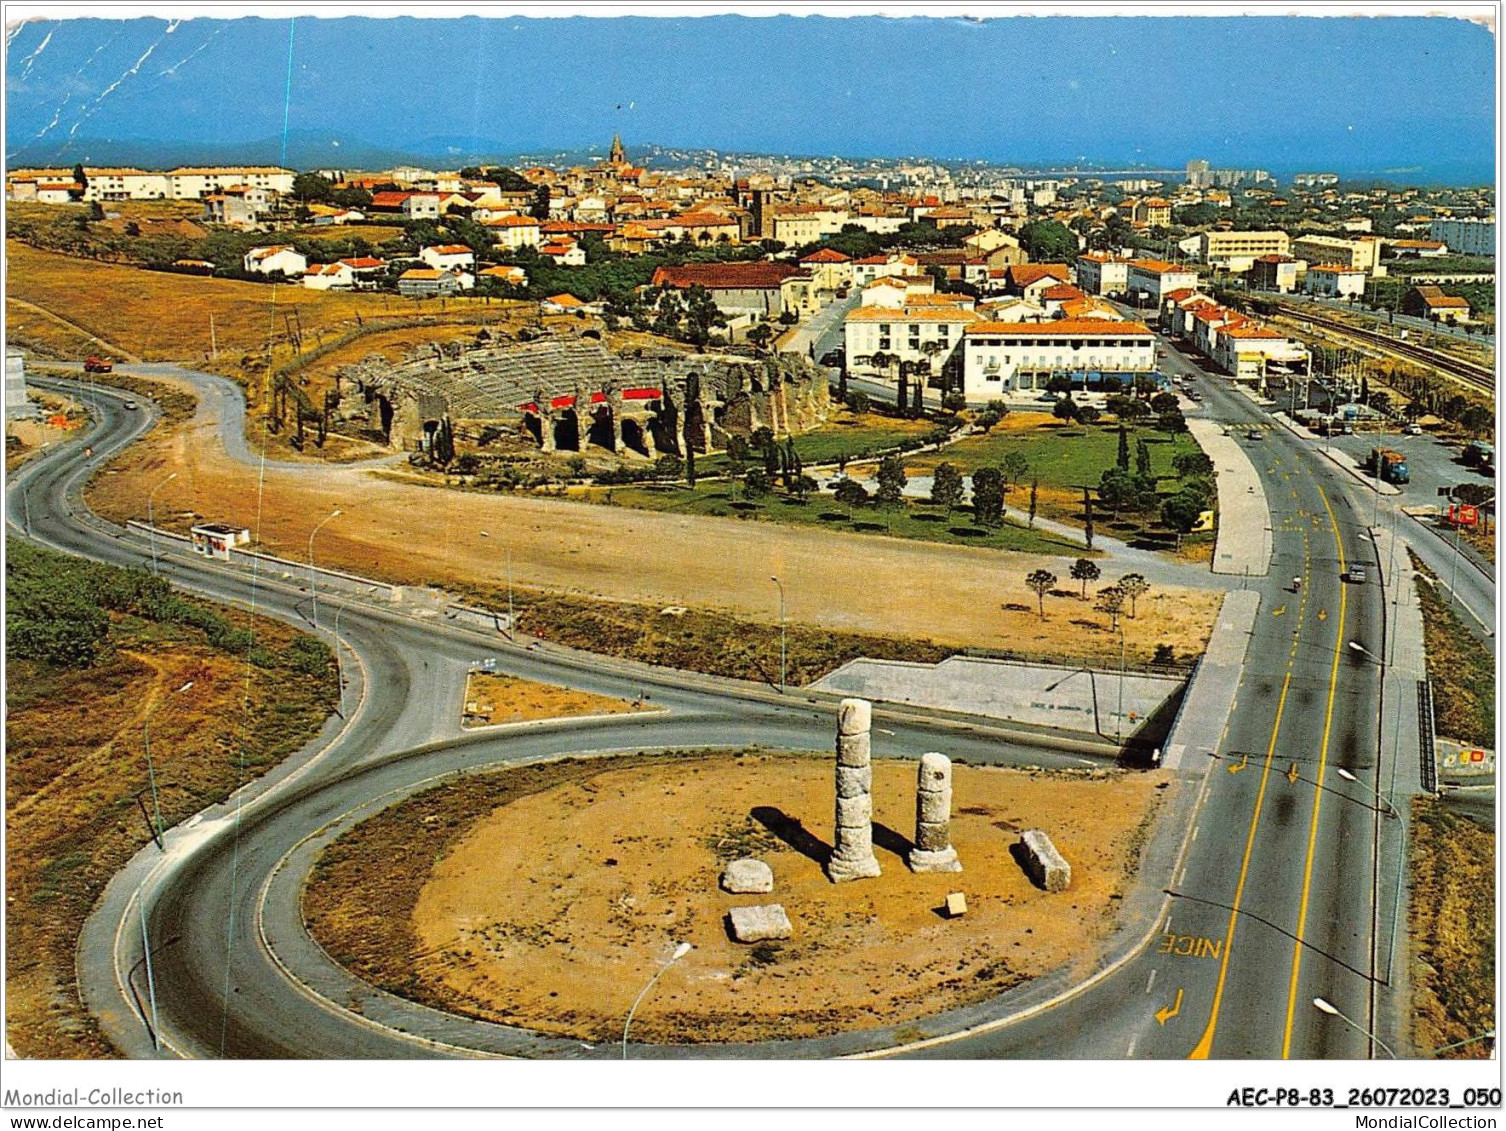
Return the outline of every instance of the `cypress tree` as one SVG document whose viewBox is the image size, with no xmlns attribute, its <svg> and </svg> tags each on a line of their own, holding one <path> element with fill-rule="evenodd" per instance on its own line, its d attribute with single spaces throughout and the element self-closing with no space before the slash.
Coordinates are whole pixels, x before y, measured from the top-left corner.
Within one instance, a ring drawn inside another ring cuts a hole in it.
<svg viewBox="0 0 1506 1131">
<path fill-rule="evenodd" d="M 1116 462 L 1120 470 L 1128 472 L 1130 465 L 1130 453 L 1126 428 L 1122 423 L 1118 431 L 1118 446 Z"/>
</svg>

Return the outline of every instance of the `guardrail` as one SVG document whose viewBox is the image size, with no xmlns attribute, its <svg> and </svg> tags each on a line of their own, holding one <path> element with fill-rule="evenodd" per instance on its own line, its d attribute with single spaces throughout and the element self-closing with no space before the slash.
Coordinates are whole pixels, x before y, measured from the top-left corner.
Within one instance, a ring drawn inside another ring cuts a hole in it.
<svg viewBox="0 0 1506 1131">
<path fill-rule="evenodd" d="M 1438 794 L 1438 778 L 1435 739 L 1434 707 L 1430 681 L 1421 679 L 1417 684 L 1418 701 L 1419 751 L 1422 786 L 1425 792 L 1434 795 Z"/>
</svg>

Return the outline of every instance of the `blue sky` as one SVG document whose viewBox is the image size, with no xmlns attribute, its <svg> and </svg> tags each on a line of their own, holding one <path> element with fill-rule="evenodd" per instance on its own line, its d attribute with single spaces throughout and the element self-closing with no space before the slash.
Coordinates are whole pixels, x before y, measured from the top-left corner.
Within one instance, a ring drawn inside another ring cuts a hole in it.
<svg viewBox="0 0 1506 1131">
<path fill-rule="evenodd" d="M 1010 17 L 987 20 L 721 16 L 700 18 L 298 19 L 292 31 L 292 80 L 288 82 L 289 20 L 43 20 L 19 27 L 8 41 L 6 151 L 72 137 L 213 142 L 263 139 L 288 129 L 399 147 L 430 137 L 485 137 L 513 151 L 604 145 L 615 128 L 631 142 L 777 152 L 909 155 L 1029 162 L 1080 158 L 1179 165 L 1195 155 L 1219 164 L 1356 169 L 1494 165 L 1494 40 L 1485 28 L 1449 18 L 1122 18 Z"/>
</svg>

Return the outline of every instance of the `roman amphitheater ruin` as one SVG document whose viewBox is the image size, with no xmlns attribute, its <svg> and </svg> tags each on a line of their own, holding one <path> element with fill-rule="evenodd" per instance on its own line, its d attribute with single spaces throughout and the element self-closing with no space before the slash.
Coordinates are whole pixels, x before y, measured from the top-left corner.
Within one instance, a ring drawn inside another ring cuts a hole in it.
<svg viewBox="0 0 1506 1131">
<path fill-rule="evenodd" d="M 376 354 L 337 372 L 340 384 L 358 395 L 348 396 L 341 418 L 370 428 L 398 450 L 426 450 L 441 421 L 505 424 L 521 422 L 544 452 L 585 450 L 590 446 L 629 457 L 708 452 L 725 446 L 726 438 L 768 427 L 777 438 L 815 428 L 825 420 L 831 406 L 825 370 L 797 355 L 782 354 L 760 359 L 728 354 L 692 354 L 667 349 L 615 353 L 597 340 L 548 338 L 527 342 L 455 342 L 424 345 L 395 363 Z"/>
</svg>

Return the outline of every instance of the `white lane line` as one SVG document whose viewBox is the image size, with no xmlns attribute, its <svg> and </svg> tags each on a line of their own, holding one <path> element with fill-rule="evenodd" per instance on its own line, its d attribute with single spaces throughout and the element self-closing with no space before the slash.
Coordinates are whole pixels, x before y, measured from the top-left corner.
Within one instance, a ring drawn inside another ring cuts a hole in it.
<svg viewBox="0 0 1506 1131">
<path fill-rule="evenodd" d="M 1158 969 L 1152 969 L 1148 979 L 1145 992 L 1147 995 L 1151 992 L 1158 973 Z"/>
<path fill-rule="evenodd" d="M 1194 828 L 1191 842 L 1195 843 L 1197 839 L 1200 832 L 1200 825 Z"/>
<path fill-rule="evenodd" d="M 1128 1047 L 1126 1055 L 1128 1057 L 1133 1057 L 1136 1047 L 1138 1039 L 1138 1033 L 1131 1041 Z"/>
</svg>

